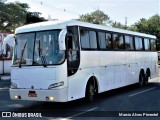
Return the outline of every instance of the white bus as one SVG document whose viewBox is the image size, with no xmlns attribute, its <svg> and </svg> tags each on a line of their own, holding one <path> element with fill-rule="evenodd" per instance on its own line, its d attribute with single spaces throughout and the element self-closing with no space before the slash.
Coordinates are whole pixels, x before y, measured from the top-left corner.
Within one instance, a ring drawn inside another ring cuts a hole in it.
<svg viewBox="0 0 160 120">
<path fill-rule="evenodd" d="M 158 51 L 158 63 L 160 66 L 160 51 Z"/>
<path fill-rule="evenodd" d="M 0 32 L 0 79 L 2 79 L 1 76 L 3 76 L 9 73 L 10 73 L 11 70 L 12 56 L 14 44 L 15 41 L 13 40 L 11 36 L 14 34 L 4 32 Z"/>
<path fill-rule="evenodd" d="M 148 79 L 158 77 L 158 70 L 156 46 L 156 38 L 155 36 L 124 30 L 93 24 L 72 20 L 69 21 L 56 23 L 52 21 L 33 24 L 24 26 L 16 29 L 15 32 L 15 37 L 16 41 L 13 58 L 11 73 L 11 79 L 10 98 L 16 100 L 22 100 L 60 102 L 66 102 L 86 97 L 88 101 L 92 101 L 95 95 L 110 90 L 133 84 L 138 83 L 142 86 L 148 83 Z"/>
</svg>

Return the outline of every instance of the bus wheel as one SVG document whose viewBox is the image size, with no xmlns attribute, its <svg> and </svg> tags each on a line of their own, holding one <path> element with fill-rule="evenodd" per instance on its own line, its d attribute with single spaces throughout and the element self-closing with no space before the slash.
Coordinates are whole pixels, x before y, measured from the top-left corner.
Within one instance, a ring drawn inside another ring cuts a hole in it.
<svg viewBox="0 0 160 120">
<path fill-rule="evenodd" d="M 96 89 L 93 82 L 90 81 L 87 85 L 86 92 L 86 98 L 87 102 L 92 102 L 94 100 Z"/>
<path fill-rule="evenodd" d="M 144 84 L 147 85 L 148 83 L 149 78 L 147 74 L 145 74 L 145 79 Z"/>
<path fill-rule="evenodd" d="M 145 75 L 141 72 L 139 76 L 139 86 L 142 87 L 144 86 L 145 80 Z"/>
<path fill-rule="evenodd" d="M 150 70 L 151 69 L 147 68 L 145 76 L 145 85 L 147 85 L 149 80 L 150 74 Z"/>
</svg>

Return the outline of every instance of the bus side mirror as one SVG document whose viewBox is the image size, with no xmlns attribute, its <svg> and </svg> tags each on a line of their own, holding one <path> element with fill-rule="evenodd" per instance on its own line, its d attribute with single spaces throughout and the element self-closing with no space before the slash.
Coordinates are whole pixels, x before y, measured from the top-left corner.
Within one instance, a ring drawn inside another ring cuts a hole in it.
<svg viewBox="0 0 160 120">
<path fill-rule="evenodd" d="M 66 50 L 65 42 L 65 38 L 67 31 L 68 30 L 64 29 L 60 32 L 59 37 L 59 49 L 62 50 Z"/>
</svg>

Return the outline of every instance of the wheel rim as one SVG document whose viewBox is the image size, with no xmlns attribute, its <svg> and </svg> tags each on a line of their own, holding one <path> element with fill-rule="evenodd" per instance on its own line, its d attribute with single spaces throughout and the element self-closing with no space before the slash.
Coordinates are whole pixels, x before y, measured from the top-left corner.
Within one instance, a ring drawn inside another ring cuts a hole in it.
<svg viewBox="0 0 160 120">
<path fill-rule="evenodd" d="M 95 96 L 94 95 L 95 90 L 93 85 L 91 84 L 90 84 L 89 89 L 89 93 L 91 96 Z"/>
<path fill-rule="evenodd" d="M 95 93 L 95 89 L 94 85 L 90 83 L 88 86 L 87 93 L 87 100 L 88 102 L 92 102 L 94 98 Z"/>
<path fill-rule="evenodd" d="M 148 79 L 149 81 L 148 75 L 146 75 L 145 79 L 145 83 L 147 86 L 148 83 Z"/>
</svg>

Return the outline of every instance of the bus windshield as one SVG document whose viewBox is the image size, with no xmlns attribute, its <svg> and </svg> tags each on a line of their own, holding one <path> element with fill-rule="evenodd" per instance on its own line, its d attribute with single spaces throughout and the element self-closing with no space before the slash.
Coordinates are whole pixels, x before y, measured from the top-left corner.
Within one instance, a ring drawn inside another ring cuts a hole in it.
<svg viewBox="0 0 160 120">
<path fill-rule="evenodd" d="M 41 65 L 45 66 L 50 65 L 54 65 L 61 64 L 65 59 L 65 51 L 63 51 L 59 50 L 59 46 L 58 42 L 59 34 L 61 30 L 49 30 L 51 31 L 34 32 L 21 34 L 17 34 L 16 37 L 16 42 L 14 51 L 13 64 L 14 65 L 18 66 L 34 65 Z"/>
</svg>

